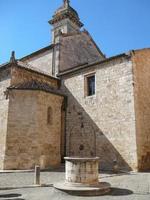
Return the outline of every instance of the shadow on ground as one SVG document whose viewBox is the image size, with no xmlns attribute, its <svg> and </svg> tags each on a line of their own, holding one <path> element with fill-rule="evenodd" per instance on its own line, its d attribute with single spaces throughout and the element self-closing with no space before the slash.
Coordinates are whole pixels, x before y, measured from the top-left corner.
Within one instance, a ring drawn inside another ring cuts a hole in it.
<svg viewBox="0 0 150 200">
<path fill-rule="evenodd" d="M 16 199 L 19 200 L 24 200 L 16 197 L 19 197 L 23 195 L 20 194 L 12 193 L 10 194 L 0 194 L 0 199 L 3 198 L 3 199 L 7 198 L 13 198 L 13 199 L 14 200 L 14 198 L 18 198 Z M 8 199 L 6 199 L 6 200 L 7 200 Z"/>
<path fill-rule="evenodd" d="M 119 188 L 111 188 L 111 192 L 108 194 L 111 196 L 121 196 L 132 195 L 133 193 L 133 191 L 127 189 Z"/>
<path fill-rule="evenodd" d="M 75 192 L 76 191 L 72 191 L 66 192 L 55 189 L 54 191 L 60 193 L 67 194 L 71 196 L 75 196 L 86 197 L 91 196 L 89 197 L 93 197 L 100 196 L 98 197 L 103 196 L 125 196 L 132 195 L 133 193 L 133 191 L 126 189 L 120 188 L 116 188 L 112 187 L 110 192 L 105 194 L 99 195 L 100 194 L 94 195 L 89 194 L 91 195 L 86 194 L 82 195 L 81 195 L 79 191 Z"/>
<path fill-rule="evenodd" d="M 18 198 L 14 198 L 16 199 L 13 198 L 12 200 L 24 200 L 26 199 Z M 4 199 L 7 200 L 11 200 L 10 198 L 8 199 Z"/>
</svg>

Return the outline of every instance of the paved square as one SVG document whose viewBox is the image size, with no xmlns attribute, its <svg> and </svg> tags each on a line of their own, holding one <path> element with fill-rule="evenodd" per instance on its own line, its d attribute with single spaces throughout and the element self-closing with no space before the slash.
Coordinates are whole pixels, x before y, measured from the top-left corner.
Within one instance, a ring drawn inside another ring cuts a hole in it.
<svg viewBox="0 0 150 200">
<path fill-rule="evenodd" d="M 100 176 L 100 180 L 104 182 L 108 182 L 112 184 L 112 189 L 111 193 L 105 196 L 91 197 L 85 197 L 73 196 L 57 191 L 51 186 L 35 188 L 25 188 L 28 186 L 33 184 L 34 176 L 34 172 L 28 172 L 24 173 L 0 173 L 0 200 L 52 200 L 74 200 L 78 199 L 81 200 L 85 199 L 96 200 L 100 199 L 103 200 L 150 200 L 150 173 L 142 173 L 120 174 L 110 174 L 102 173 Z M 54 172 L 41 172 L 41 183 L 44 184 L 50 185 L 64 180 L 64 176 L 65 176 L 64 172 Z M 18 189 L 12 189 L 16 187 Z M 6 188 L 4 189 L 1 188 Z"/>
</svg>

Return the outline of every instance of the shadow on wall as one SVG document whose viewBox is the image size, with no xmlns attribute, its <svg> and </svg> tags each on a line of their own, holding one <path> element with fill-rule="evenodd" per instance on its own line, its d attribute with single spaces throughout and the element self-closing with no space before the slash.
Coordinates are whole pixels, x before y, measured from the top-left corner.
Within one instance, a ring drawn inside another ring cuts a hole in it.
<svg viewBox="0 0 150 200">
<path fill-rule="evenodd" d="M 112 144 L 100 129 L 83 108 L 74 97 L 68 90 L 67 88 L 63 88 L 66 90 L 64 90 L 68 97 L 68 103 L 66 117 L 66 142 L 67 156 L 91 157 L 96 156 L 100 157 L 100 170 L 112 170 L 114 165 L 114 161 L 117 161 L 117 163 L 120 169 L 129 171 L 133 170 L 131 168 Z"/>
</svg>

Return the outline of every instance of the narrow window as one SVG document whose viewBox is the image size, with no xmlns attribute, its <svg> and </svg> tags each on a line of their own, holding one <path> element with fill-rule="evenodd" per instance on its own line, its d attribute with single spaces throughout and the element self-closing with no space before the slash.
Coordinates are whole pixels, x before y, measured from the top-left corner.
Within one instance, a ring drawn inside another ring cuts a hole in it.
<svg viewBox="0 0 150 200">
<path fill-rule="evenodd" d="M 50 107 L 48 107 L 47 112 L 47 124 L 51 125 L 52 123 L 52 108 Z"/>
<path fill-rule="evenodd" d="M 90 96 L 95 95 L 95 73 L 94 75 L 88 76 L 86 78 L 86 83 L 87 87 L 86 88 L 86 92 L 87 96 Z"/>
</svg>

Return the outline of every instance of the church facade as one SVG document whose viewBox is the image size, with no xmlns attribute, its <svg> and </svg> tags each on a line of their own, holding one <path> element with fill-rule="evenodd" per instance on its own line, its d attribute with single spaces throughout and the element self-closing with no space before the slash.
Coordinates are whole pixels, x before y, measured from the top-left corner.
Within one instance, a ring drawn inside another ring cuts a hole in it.
<svg viewBox="0 0 150 200">
<path fill-rule="evenodd" d="M 9 62 L 0 66 L 0 170 L 17 169 L 32 169 L 35 165 L 39 165 L 43 169 L 59 166 L 64 156 L 83 157 L 92 157 L 96 156 L 100 157 L 100 168 L 104 170 L 111 170 L 116 161 L 121 169 L 143 171 L 150 170 L 150 86 L 150 49 L 144 49 L 132 51 L 108 58 L 100 50 L 86 29 L 81 29 L 83 25 L 77 13 L 70 5 L 69 0 L 64 0 L 63 4 L 55 13 L 49 22 L 52 26 L 52 44 L 29 55 L 17 60 L 13 52 Z"/>
</svg>

